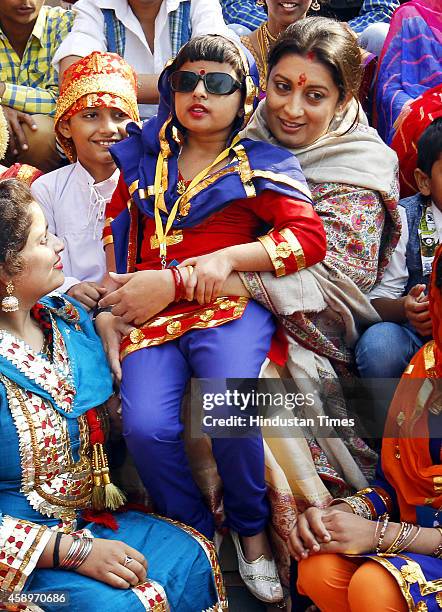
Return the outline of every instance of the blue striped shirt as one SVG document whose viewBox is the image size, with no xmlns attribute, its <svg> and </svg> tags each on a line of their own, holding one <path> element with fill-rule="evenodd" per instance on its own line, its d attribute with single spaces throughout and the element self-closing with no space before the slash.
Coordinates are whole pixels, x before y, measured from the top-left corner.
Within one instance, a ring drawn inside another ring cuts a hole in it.
<svg viewBox="0 0 442 612">
<path fill-rule="evenodd" d="M 362 7 L 358 16 L 348 22 L 353 31 L 359 34 L 363 31 L 370 25 L 377 22 L 389 23 L 393 13 L 400 5 L 400 0 L 364 0 Z"/>
<path fill-rule="evenodd" d="M 246 27 L 252 31 L 256 29 L 267 19 L 267 15 L 263 8 L 256 4 L 255 0 L 220 0 L 224 19 L 227 24 L 239 24 Z"/>
</svg>

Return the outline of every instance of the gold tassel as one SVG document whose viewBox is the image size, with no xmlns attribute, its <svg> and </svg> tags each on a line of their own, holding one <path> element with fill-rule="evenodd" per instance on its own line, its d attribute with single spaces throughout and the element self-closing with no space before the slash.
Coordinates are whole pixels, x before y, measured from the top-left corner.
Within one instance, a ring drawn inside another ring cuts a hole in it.
<svg viewBox="0 0 442 612">
<path fill-rule="evenodd" d="M 91 500 L 93 508 L 98 511 L 102 511 L 105 506 L 105 492 L 102 475 L 99 451 L 98 446 L 101 446 L 101 444 L 94 444 L 92 448 L 93 452 L 92 458 L 93 476 L 93 480 L 92 495 Z"/>
<path fill-rule="evenodd" d="M 100 444 L 99 447 L 100 455 L 101 477 L 104 488 L 104 504 L 107 509 L 115 510 L 122 506 L 126 501 L 126 497 L 120 489 L 110 481 L 108 462 L 108 460 L 102 444 Z"/>
</svg>

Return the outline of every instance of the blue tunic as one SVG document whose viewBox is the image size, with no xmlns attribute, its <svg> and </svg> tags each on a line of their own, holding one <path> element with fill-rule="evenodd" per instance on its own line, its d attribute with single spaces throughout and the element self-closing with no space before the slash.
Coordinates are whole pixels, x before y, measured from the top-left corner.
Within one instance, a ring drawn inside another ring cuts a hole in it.
<svg viewBox="0 0 442 612">
<path fill-rule="evenodd" d="M 47 297 L 42 302 L 52 324 L 54 357 L 51 362 L 8 333 L 0 330 L 0 588 L 13 593 L 63 591 L 69 594 L 69 605 L 39 604 L 43 609 L 76 611 L 169 610 L 180 612 L 198 612 L 204 610 L 221 610 L 227 608 L 220 571 L 213 545 L 196 531 L 169 520 L 135 511 L 121 512 L 114 515 L 119 527 L 116 531 L 97 523 L 86 523 L 80 512 L 90 507 L 90 488 L 82 480 L 82 469 L 90 479 L 89 437 L 84 412 L 104 402 L 112 392 L 111 377 L 101 345 L 85 312 L 64 299 Z M 50 534 L 47 527 L 68 531 L 88 529 L 94 537 L 119 540 L 140 551 L 148 561 L 147 583 L 127 590 L 118 589 L 72 571 L 34 568 Z M 30 541 L 31 545 L 26 555 L 22 552 Z M 69 502 L 78 499 L 78 507 L 74 504 L 69 507 Z M 30 553 L 35 550 L 35 559 Z"/>
</svg>

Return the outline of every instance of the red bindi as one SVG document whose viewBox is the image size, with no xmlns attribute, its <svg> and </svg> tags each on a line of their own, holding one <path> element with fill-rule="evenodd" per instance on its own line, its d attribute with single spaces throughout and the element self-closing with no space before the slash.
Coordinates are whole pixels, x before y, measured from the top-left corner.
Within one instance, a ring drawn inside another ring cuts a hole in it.
<svg viewBox="0 0 442 612">
<path fill-rule="evenodd" d="M 299 75 L 298 82 L 298 86 L 302 86 L 306 83 L 307 79 L 307 78 L 304 72 Z"/>
<path fill-rule="evenodd" d="M 202 70 L 199 71 L 200 76 L 201 75 L 205 75 L 206 73 L 206 71 L 202 69 Z"/>
<path fill-rule="evenodd" d="M 313 51 L 309 51 L 306 56 L 308 60 L 314 61 L 316 58 L 315 52 Z"/>
</svg>

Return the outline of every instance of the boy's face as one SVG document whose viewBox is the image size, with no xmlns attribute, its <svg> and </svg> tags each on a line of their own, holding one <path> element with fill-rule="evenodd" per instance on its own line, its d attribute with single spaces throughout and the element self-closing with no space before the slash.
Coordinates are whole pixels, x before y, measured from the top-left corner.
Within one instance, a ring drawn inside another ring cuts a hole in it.
<svg viewBox="0 0 442 612">
<path fill-rule="evenodd" d="M 127 136 L 125 128 L 127 124 L 131 119 L 127 114 L 115 108 L 87 108 L 73 116 L 67 121 L 60 122 L 59 129 L 63 136 L 72 139 L 75 147 L 78 159 L 93 176 L 96 169 L 99 173 L 106 166 L 115 165 L 109 151 L 109 147 Z"/>
<path fill-rule="evenodd" d="M 431 178 L 420 169 L 416 169 L 415 174 L 415 178 L 419 188 L 419 191 L 425 196 L 430 196 L 436 207 L 442 212 L 442 152 L 437 160 L 433 165 L 431 171 Z"/>
<path fill-rule="evenodd" d="M 8 23 L 17 23 L 23 25 L 29 24 L 35 21 L 44 3 L 44 0 L 0 0 L 0 20 L 4 25 Z"/>
</svg>

